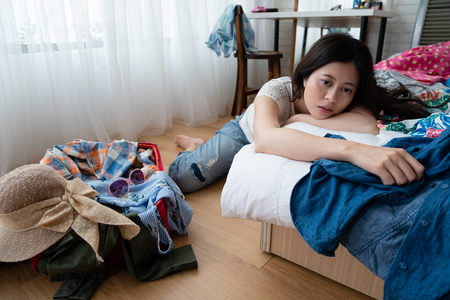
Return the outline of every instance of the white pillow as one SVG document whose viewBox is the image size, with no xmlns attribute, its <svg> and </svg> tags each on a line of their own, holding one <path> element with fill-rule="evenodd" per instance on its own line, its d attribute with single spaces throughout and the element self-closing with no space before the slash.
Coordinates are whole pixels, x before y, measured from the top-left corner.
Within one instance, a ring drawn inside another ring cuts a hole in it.
<svg viewBox="0 0 450 300">
<path fill-rule="evenodd" d="M 244 146 L 236 155 L 229 172 L 221 195 L 222 215 L 226 217 L 268 222 L 276 225 L 294 228 L 290 213 L 290 197 L 293 188 L 298 181 L 309 172 L 311 162 L 304 162 L 292 160 L 282 157 L 268 154 L 256 153 L 254 149 L 254 144 Z M 381 146 L 385 144 L 393 138 L 408 136 L 402 133 L 390 131 L 381 131 L 377 136 L 365 134 L 330 130 L 299 122 L 287 125 L 286 127 L 302 131 L 319 136 L 324 136 L 328 133 L 341 135 L 348 140 L 370 145 Z"/>
</svg>

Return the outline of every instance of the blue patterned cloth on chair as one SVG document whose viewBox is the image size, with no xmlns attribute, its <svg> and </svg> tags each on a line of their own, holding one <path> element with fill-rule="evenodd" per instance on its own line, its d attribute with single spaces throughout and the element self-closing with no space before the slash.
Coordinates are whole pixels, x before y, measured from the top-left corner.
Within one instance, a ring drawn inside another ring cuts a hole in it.
<svg viewBox="0 0 450 300">
<path fill-rule="evenodd" d="M 236 5 L 229 5 L 225 10 L 216 23 L 214 28 L 210 35 L 209 39 L 206 43 L 208 48 L 209 48 L 216 52 L 217 56 L 220 56 L 222 50 L 224 57 L 229 57 L 233 51 L 237 50 L 237 44 L 234 18 Z M 254 47 L 255 41 L 255 37 L 253 29 L 247 17 L 243 13 L 242 20 L 244 43 L 247 53 L 258 54 L 258 49 Z"/>
</svg>

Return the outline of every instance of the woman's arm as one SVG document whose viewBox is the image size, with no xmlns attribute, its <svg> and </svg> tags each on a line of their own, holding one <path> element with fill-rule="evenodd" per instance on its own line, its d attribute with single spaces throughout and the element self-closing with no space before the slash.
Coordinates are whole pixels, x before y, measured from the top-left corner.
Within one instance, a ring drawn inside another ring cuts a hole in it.
<svg viewBox="0 0 450 300">
<path fill-rule="evenodd" d="M 273 99 L 264 96 L 258 97 L 255 101 L 255 115 L 254 126 L 255 148 L 256 152 L 278 155 L 291 159 L 302 161 L 313 161 L 319 159 L 325 158 L 337 161 L 344 161 L 349 162 L 363 169 L 380 177 L 381 181 L 387 185 L 397 184 L 400 185 L 412 182 L 421 179 L 424 170 L 423 166 L 403 149 L 379 147 L 370 146 L 345 140 L 325 138 L 312 135 L 299 131 L 293 129 L 281 128 L 278 123 L 278 116 L 279 110 L 278 105 Z"/>
<path fill-rule="evenodd" d="M 303 122 L 323 128 L 339 131 L 345 131 L 361 133 L 366 133 L 376 135 L 380 132 L 376 124 L 376 118 L 367 110 L 361 107 L 357 107 L 347 112 L 344 112 L 329 118 L 319 120 L 310 115 L 306 114 L 297 114 L 288 119 L 282 126 L 296 122 Z"/>
</svg>

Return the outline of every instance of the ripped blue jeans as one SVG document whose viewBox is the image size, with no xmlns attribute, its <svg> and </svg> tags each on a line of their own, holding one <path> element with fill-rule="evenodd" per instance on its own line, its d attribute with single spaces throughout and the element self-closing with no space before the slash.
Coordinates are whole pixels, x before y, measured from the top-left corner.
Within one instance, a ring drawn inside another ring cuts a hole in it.
<svg viewBox="0 0 450 300">
<path fill-rule="evenodd" d="M 228 122 L 222 129 L 218 130 L 212 138 L 203 145 L 202 145 L 195 151 L 185 151 L 180 153 L 170 166 L 167 173 L 175 182 L 179 187 L 183 193 L 193 192 L 201 189 L 209 185 L 228 172 L 234 157 L 241 148 L 249 143 L 239 124 L 241 116 L 237 116 L 236 118 Z"/>
</svg>

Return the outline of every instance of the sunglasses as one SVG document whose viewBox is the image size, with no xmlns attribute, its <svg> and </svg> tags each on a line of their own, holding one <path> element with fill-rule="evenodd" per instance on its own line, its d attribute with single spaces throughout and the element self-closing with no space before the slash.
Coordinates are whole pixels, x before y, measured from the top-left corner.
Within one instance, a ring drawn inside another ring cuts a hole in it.
<svg viewBox="0 0 450 300">
<path fill-rule="evenodd" d="M 129 183 L 136 185 L 143 183 L 145 180 L 145 176 L 144 172 L 140 169 L 134 169 L 130 174 L 129 178 L 127 179 L 117 179 L 110 183 L 109 187 L 108 188 L 108 193 L 115 197 L 121 198 L 126 196 L 128 194 L 129 190 Z"/>
</svg>

